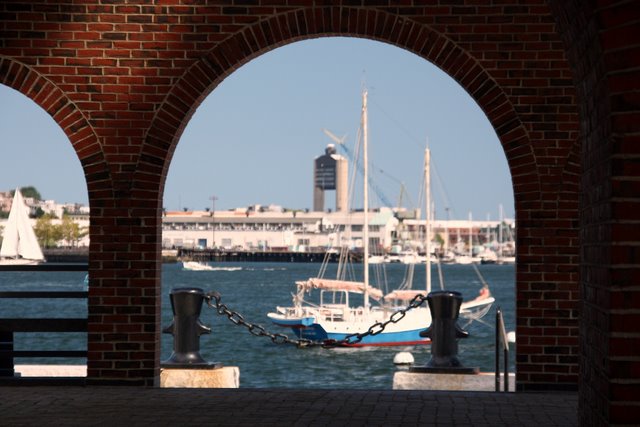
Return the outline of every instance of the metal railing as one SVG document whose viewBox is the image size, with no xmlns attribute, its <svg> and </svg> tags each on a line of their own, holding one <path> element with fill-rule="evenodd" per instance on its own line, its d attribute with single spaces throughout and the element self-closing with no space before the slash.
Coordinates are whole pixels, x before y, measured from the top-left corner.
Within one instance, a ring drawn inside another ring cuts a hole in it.
<svg viewBox="0 0 640 427">
<path fill-rule="evenodd" d="M 505 328 L 503 315 L 499 306 L 496 312 L 496 325 L 495 329 L 496 333 L 495 340 L 495 391 L 500 392 L 500 354 L 502 349 L 504 356 L 504 391 L 509 392 L 509 347 L 507 333 Z"/>
<path fill-rule="evenodd" d="M 17 318 L 0 318 L 0 384 L 36 383 L 71 384 L 83 383 L 86 378 L 80 377 L 16 377 L 14 358 L 87 358 L 88 350 L 14 350 L 15 334 L 26 333 L 70 333 L 87 332 L 87 318 L 48 318 L 21 317 Z M 87 299 L 88 291 L 0 291 L 0 299 Z M 42 264 L 30 266 L 0 266 L 0 271 L 87 271 L 87 264 Z"/>
</svg>

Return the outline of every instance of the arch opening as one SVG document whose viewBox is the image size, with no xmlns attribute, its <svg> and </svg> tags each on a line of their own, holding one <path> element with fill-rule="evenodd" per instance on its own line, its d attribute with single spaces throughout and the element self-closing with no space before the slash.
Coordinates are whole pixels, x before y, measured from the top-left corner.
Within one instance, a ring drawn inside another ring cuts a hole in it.
<svg viewBox="0 0 640 427">
<path fill-rule="evenodd" d="M 68 138 L 54 119 L 30 99 L 18 91 L 0 84 L 0 125 L 3 130 L 3 139 L 8 142 L 3 146 L 4 165 L 0 171 L 0 179 L 4 185 L 3 190 L 30 185 L 39 189 L 45 199 L 88 205 L 88 195 L 86 183 L 80 162 Z"/>
<path fill-rule="evenodd" d="M 381 194 L 394 194 L 382 198 L 396 202 L 404 191 L 405 205 L 412 198 L 417 209 L 422 176 L 422 155 L 428 138 L 440 179 L 435 219 L 458 219 L 457 232 L 450 235 L 467 247 L 468 228 L 460 226 L 473 209 L 482 241 L 496 239 L 497 227 L 486 227 L 488 211 L 498 223 L 498 204 L 513 208 L 513 196 L 509 172 L 503 155 L 491 156 L 500 143 L 487 117 L 457 82 L 425 60 L 397 47 L 369 40 L 342 38 L 326 38 L 293 43 L 261 55 L 234 71 L 201 102 L 181 134 L 164 187 L 163 249 L 196 249 L 189 255 L 208 257 L 213 245 L 219 250 L 276 251 L 298 251 L 312 241 L 301 232 L 282 229 L 292 211 L 312 211 L 312 162 L 333 140 L 323 129 L 331 129 L 331 133 L 356 140 L 359 121 L 363 67 L 369 88 L 373 162 L 378 172 L 374 180 Z M 294 281 L 316 274 L 319 264 L 304 266 L 297 264 L 242 264 L 213 262 L 214 272 L 181 271 L 181 266 L 163 266 L 163 322 L 170 322 L 171 311 L 167 303 L 172 282 L 197 284 L 201 274 L 216 274 L 218 290 L 226 290 L 229 304 L 257 323 L 268 324 L 265 314 L 279 305 L 287 305 Z M 243 374 L 243 386 L 296 386 L 286 372 L 274 370 L 270 381 L 240 356 L 251 345 L 259 345 L 245 332 L 204 310 L 203 314 L 214 326 L 214 334 L 220 334 L 214 348 L 202 344 L 204 353 L 217 360 L 238 360 Z M 246 228 L 245 223 L 258 217 L 257 204 L 283 218 L 273 236 Z M 510 266 L 498 272 L 499 280 L 509 282 L 503 307 L 511 306 L 511 325 L 515 326 L 514 269 Z M 451 285 L 467 287 L 466 281 L 478 281 L 469 265 L 467 271 L 452 271 Z M 483 199 L 480 188 L 465 194 L 465 181 L 485 188 L 483 208 L 471 207 L 470 200 Z M 278 296 L 274 301 L 263 295 L 253 300 L 251 284 L 257 281 L 266 294 Z M 171 350 L 171 336 L 163 336 L 163 356 L 166 360 Z M 272 357 L 291 356 L 290 350 L 266 349 Z M 233 294 L 234 281 L 249 283 L 244 291 Z M 492 335 L 479 326 L 476 331 L 486 340 Z M 326 373 L 317 372 L 320 387 Z M 295 355 L 300 364 L 310 356 Z M 496 201 L 496 193 L 504 194 L 504 200 Z M 416 276 L 416 286 L 425 281 Z M 485 185 L 479 182 L 491 174 Z"/>
<path fill-rule="evenodd" d="M 0 127 L 3 139 L 1 146 L 3 163 L 0 172 L 0 242 L 3 246 L 0 266 L 10 265 L 18 260 L 3 257 L 12 251 L 3 245 L 10 229 L 9 212 L 16 200 L 14 191 L 19 189 L 28 212 L 28 226 L 34 231 L 37 249 L 28 249 L 37 255 L 25 255 L 25 262 L 68 263 L 87 259 L 89 242 L 89 218 L 88 195 L 85 177 L 78 157 L 67 136 L 55 119 L 33 100 L 13 88 L 0 84 Z M 62 271 L 53 273 L 45 271 L 0 271 L 0 286 L 3 291 L 42 292 L 87 290 L 84 281 L 87 272 L 79 271 Z M 10 299 L 2 298 L 0 302 L 0 310 L 5 318 L 87 318 L 87 299 L 60 299 L 56 300 Z M 80 332 L 29 332 L 12 334 L 11 348 L 17 351 L 30 351 L 40 349 L 72 352 L 87 349 L 87 334 Z M 15 372 L 23 376 L 52 375 L 86 376 L 87 358 L 72 358 L 18 357 L 13 360 Z M 41 252 L 45 259 L 36 258 Z"/>
</svg>

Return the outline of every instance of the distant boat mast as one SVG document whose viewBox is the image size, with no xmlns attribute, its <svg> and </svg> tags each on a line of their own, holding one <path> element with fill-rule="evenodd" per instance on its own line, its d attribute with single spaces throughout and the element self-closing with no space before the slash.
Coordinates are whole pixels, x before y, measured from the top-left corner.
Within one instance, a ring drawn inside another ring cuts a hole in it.
<svg viewBox="0 0 640 427">
<path fill-rule="evenodd" d="M 426 288 L 427 294 L 431 292 L 431 260 L 430 256 L 431 250 L 430 215 L 431 210 L 430 177 L 430 152 L 429 148 L 425 148 L 424 165 L 425 195 L 425 229 L 426 273 Z"/>
<path fill-rule="evenodd" d="M 362 113 L 363 143 L 363 180 L 364 184 L 363 193 L 364 217 L 363 238 L 364 251 L 363 255 L 364 283 L 364 307 L 369 308 L 369 295 L 368 291 L 369 283 L 369 245 L 368 190 L 368 137 L 367 98 L 367 90 L 364 88 L 362 95 Z"/>
</svg>

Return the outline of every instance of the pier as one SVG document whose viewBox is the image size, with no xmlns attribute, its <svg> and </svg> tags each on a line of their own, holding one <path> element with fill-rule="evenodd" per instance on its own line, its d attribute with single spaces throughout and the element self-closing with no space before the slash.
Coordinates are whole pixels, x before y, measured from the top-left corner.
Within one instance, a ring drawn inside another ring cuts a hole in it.
<svg viewBox="0 0 640 427">
<path fill-rule="evenodd" d="M 308 252 L 296 252 L 284 250 L 255 251 L 253 250 L 240 250 L 198 249 L 183 248 L 176 250 L 176 260 L 183 259 L 203 261 L 226 262 L 322 262 L 327 254 L 329 262 L 338 262 L 339 257 L 339 253 L 327 253 L 318 251 Z M 352 262 L 361 262 L 362 256 L 356 253 L 349 253 Z M 165 257 L 166 260 L 171 257 Z"/>
<path fill-rule="evenodd" d="M 325 257 L 325 251 L 318 251 L 300 252 L 284 250 L 236 250 L 214 249 L 183 248 L 163 251 L 162 262 L 176 262 L 180 260 L 191 260 L 215 262 L 296 262 L 302 263 L 313 262 L 322 262 Z M 80 249 L 47 249 L 43 251 L 48 263 L 88 263 L 88 251 Z M 351 262 L 361 262 L 363 255 L 356 253 L 349 253 Z M 329 262 L 338 262 L 339 253 L 328 253 Z"/>
</svg>

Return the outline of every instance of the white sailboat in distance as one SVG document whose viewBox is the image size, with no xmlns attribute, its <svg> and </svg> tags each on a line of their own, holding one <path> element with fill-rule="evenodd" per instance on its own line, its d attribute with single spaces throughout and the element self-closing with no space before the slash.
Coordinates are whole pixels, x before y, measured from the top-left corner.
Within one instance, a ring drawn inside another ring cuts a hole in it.
<svg viewBox="0 0 640 427">
<path fill-rule="evenodd" d="M 28 208 L 25 203 L 22 195 L 18 187 L 15 192 L 9 216 L 3 231 L 3 236 L 2 245 L 0 248 L 0 265 L 23 265 L 38 264 L 45 261 L 45 259 L 31 224 L 28 214 Z"/>
</svg>

